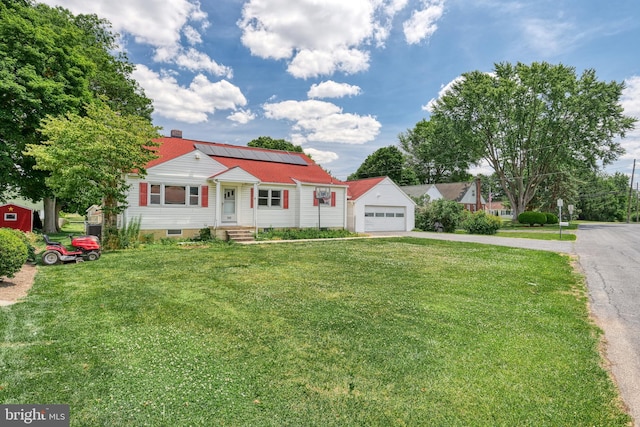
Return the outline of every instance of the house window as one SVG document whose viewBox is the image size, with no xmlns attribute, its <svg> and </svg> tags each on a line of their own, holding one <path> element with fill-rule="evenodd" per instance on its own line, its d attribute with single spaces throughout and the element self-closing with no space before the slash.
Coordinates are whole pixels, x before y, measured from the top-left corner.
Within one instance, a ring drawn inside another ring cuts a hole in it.
<svg viewBox="0 0 640 427">
<path fill-rule="evenodd" d="M 282 207 L 282 191 L 280 190 L 264 189 L 260 189 L 258 193 L 258 206 L 269 207 Z"/>
<path fill-rule="evenodd" d="M 200 188 L 199 186 L 184 186 L 157 184 L 150 184 L 149 201 L 149 205 L 166 205 L 199 206 L 201 201 Z"/>
<path fill-rule="evenodd" d="M 396 212 L 395 217 L 400 218 L 404 217 L 405 216 L 404 213 L 397 213 Z"/>
<path fill-rule="evenodd" d="M 182 234 L 182 230 L 180 229 L 168 229 L 167 232 L 167 236 L 181 236 Z"/>
<path fill-rule="evenodd" d="M 150 187 L 150 197 L 149 204 L 156 205 L 160 205 L 161 203 L 161 185 L 156 184 L 152 184 Z"/>
<path fill-rule="evenodd" d="M 186 203 L 185 198 L 186 200 L 186 188 L 183 186 L 178 186 L 166 185 L 164 188 L 164 205 L 185 205 Z"/>
<path fill-rule="evenodd" d="M 365 212 L 365 215 L 363 216 L 368 217 L 374 217 L 374 213 L 372 212 Z"/>
<path fill-rule="evenodd" d="M 17 214 L 15 213 L 5 213 L 4 216 L 4 220 L 7 221 L 17 221 Z"/>
<path fill-rule="evenodd" d="M 189 189 L 189 205 L 194 206 L 198 206 L 199 204 L 200 197 L 199 196 L 199 192 L 200 188 L 196 186 L 190 186 Z"/>
</svg>

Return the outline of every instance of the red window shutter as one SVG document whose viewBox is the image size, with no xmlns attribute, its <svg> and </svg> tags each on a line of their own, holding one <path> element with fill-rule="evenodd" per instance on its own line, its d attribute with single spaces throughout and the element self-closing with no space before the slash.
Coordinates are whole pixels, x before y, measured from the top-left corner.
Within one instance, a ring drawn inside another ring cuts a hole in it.
<svg viewBox="0 0 640 427">
<path fill-rule="evenodd" d="M 250 208 L 254 209 L 254 188 L 252 187 L 250 191 Z"/>
<path fill-rule="evenodd" d="M 336 206 L 336 194 L 335 192 L 331 192 L 331 206 L 334 207 Z"/>
<path fill-rule="evenodd" d="M 314 191 L 313 194 L 313 206 L 318 206 L 319 202 L 317 197 L 316 195 L 316 191 Z"/>
<path fill-rule="evenodd" d="M 202 187 L 201 185 L 201 206 L 204 207 L 208 207 L 208 187 L 207 185 L 203 185 Z"/>
<path fill-rule="evenodd" d="M 144 182 L 140 182 L 139 185 L 139 206 L 147 206 L 148 198 L 148 183 Z"/>
<path fill-rule="evenodd" d="M 283 208 L 285 209 L 289 209 L 289 190 L 284 190 L 283 193 Z"/>
</svg>

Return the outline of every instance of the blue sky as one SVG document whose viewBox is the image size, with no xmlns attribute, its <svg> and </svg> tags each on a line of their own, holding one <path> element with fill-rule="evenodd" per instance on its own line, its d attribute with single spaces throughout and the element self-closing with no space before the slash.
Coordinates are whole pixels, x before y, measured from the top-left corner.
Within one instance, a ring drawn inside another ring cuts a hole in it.
<svg viewBox="0 0 640 427">
<path fill-rule="evenodd" d="M 578 73 L 593 67 L 601 80 L 625 81 L 627 86 L 622 101 L 626 114 L 640 118 L 640 3 L 636 0 L 550 0 L 219 0 L 213 1 L 177 0 L 91 0 L 45 0 L 46 4 L 65 7 L 75 13 L 94 13 L 109 20 L 121 37 L 121 45 L 136 66 L 134 77 L 154 103 L 154 122 L 167 136 L 171 129 L 182 129 L 184 138 L 243 145 L 260 136 L 285 139 L 299 145 L 337 178 L 347 179 L 374 150 L 398 143 L 398 133 L 405 132 L 429 114 L 426 106 L 461 73 L 477 70 L 490 72 L 496 62 L 527 63 L 544 61 L 574 66 Z M 628 153 L 607 171 L 630 173 L 634 157 L 640 159 L 640 131 L 633 131 L 622 142 Z"/>
</svg>

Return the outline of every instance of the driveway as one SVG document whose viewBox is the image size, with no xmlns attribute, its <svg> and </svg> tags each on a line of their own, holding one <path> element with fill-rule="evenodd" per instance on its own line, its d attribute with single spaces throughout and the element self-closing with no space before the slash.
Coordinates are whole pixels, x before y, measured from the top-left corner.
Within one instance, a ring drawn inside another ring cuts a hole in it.
<svg viewBox="0 0 640 427">
<path fill-rule="evenodd" d="M 439 233 L 406 232 L 372 233 L 374 237 L 391 236 L 407 236 L 465 242 L 470 242 L 559 252 L 577 255 L 581 269 L 586 278 L 590 301 L 590 309 L 595 322 L 604 332 L 606 343 L 606 357 L 610 364 L 610 369 L 619 388 L 622 398 L 635 422 L 633 426 L 640 427 L 640 225 L 632 224 L 580 224 L 576 241 L 546 241 L 529 239 L 488 236 Z"/>
</svg>

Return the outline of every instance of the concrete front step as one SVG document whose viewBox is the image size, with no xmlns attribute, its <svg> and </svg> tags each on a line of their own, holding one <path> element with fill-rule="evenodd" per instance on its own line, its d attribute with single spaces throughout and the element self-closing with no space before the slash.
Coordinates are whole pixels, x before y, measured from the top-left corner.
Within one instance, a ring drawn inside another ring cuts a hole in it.
<svg viewBox="0 0 640 427">
<path fill-rule="evenodd" d="M 230 229 L 226 231 L 228 240 L 240 242 L 254 241 L 254 229 Z"/>
</svg>

